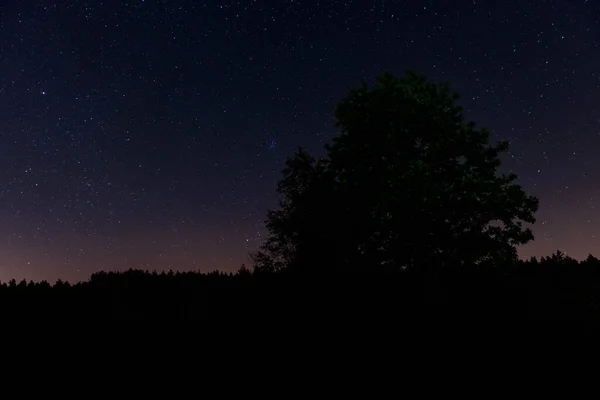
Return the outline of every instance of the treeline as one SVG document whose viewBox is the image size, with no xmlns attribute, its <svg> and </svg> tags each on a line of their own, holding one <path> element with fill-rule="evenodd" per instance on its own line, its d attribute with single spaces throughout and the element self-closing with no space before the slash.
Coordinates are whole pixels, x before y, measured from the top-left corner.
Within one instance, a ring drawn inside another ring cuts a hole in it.
<svg viewBox="0 0 600 400">
<path fill-rule="evenodd" d="M 133 270 L 122 272 L 101 272 L 93 274 L 88 281 L 71 284 L 58 280 L 53 286 L 46 282 L 5 282 L 0 285 L 0 301 L 3 317 L 22 318 L 43 318 L 138 319 L 143 318 L 204 320 L 218 318 L 234 319 L 279 318 L 307 319 L 322 318 L 373 318 L 379 315 L 393 315 L 397 318 L 460 319 L 510 321 L 523 319 L 600 320 L 600 260 L 591 256 L 580 262 L 558 252 L 550 256 L 505 265 L 449 266 L 402 270 L 375 270 L 371 268 L 361 272 L 326 274 L 300 274 L 288 271 L 268 272 L 243 268 L 236 273 L 221 273 L 177 272 L 161 273 Z"/>
</svg>

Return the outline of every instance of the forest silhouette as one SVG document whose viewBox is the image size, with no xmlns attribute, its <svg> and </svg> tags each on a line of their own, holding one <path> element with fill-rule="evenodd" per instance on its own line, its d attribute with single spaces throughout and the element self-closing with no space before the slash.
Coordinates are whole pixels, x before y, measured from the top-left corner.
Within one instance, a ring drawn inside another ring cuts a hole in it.
<svg viewBox="0 0 600 400">
<path fill-rule="evenodd" d="M 8 281 L 0 284 L 0 298 L 5 317 L 87 317 L 97 319 L 181 318 L 202 319 L 209 317 L 253 318 L 263 316 L 373 316 L 392 312 L 405 317 L 523 319 L 600 319 L 600 260 L 592 256 L 580 262 L 559 251 L 548 257 L 519 260 L 516 248 L 535 239 L 529 225 L 534 223 L 539 199 L 526 194 L 514 174 L 501 173 L 500 155 L 508 150 L 508 142 L 490 143 L 490 131 L 465 120 L 458 96 L 446 83 L 432 83 L 419 73 L 409 71 L 399 78 L 390 73 L 381 74 L 372 86 L 364 82 L 339 102 L 334 113 L 339 134 L 326 147 L 326 156 L 317 159 L 301 148 L 288 159 L 277 189 L 280 196 L 279 208 L 268 211 L 266 225 L 269 235 L 259 250 L 251 255 L 252 265 L 234 273 L 152 272 L 137 270 L 95 273 L 85 283 Z"/>
</svg>

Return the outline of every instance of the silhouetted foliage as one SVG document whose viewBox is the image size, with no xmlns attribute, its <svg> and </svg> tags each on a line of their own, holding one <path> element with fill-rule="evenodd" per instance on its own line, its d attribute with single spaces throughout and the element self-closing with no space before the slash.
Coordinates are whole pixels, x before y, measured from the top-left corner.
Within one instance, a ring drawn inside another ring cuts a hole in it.
<svg viewBox="0 0 600 400">
<path fill-rule="evenodd" d="M 428 269 L 386 270 L 373 273 L 367 271 L 339 274 L 317 274 L 303 275 L 242 269 L 235 273 L 163 272 L 159 273 L 136 270 L 94 273 L 88 281 L 72 284 L 58 280 L 53 286 L 47 282 L 29 283 L 24 288 L 19 284 L 0 284 L 0 302 L 4 318 L 42 318 L 52 320 L 59 318 L 122 319 L 194 319 L 204 321 L 218 319 L 255 323 L 262 318 L 280 322 L 284 318 L 305 322 L 346 318 L 353 320 L 364 318 L 379 318 L 398 321 L 427 317 L 430 321 L 463 318 L 473 321 L 485 319 L 504 322 L 546 319 L 600 321 L 600 265 L 594 256 L 579 262 L 560 252 L 539 261 L 497 262 L 491 269 L 479 266 L 448 265 L 436 274 L 427 273 Z"/>
<path fill-rule="evenodd" d="M 266 224 L 270 234 L 258 253 L 253 254 L 255 268 L 266 271 L 297 270 L 347 269 L 382 267 L 402 268 L 418 266 L 517 262 L 516 247 L 533 239 L 533 233 L 522 223 L 533 223 L 539 200 L 526 194 L 516 182 L 516 174 L 499 174 L 499 154 L 508 150 L 508 142 L 489 145 L 490 132 L 465 121 L 461 107 L 456 104 L 459 95 L 451 92 L 448 85 L 430 83 L 421 75 L 409 72 L 400 78 L 384 73 L 372 88 L 365 84 L 352 90 L 336 107 L 335 116 L 340 133 L 326 148 L 327 156 L 317 160 L 301 148 L 287 161 L 278 190 L 281 196 L 280 208 L 269 211 Z"/>
</svg>

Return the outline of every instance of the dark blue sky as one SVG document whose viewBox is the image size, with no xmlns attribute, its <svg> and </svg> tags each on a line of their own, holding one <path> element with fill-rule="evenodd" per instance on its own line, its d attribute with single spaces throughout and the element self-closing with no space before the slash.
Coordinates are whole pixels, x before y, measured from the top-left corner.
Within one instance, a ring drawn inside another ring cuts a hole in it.
<svg viewBox="0 0 600 400">
<path fill-rule="evenodd" d="M 0 281 L 11 278 L 79 280 L 100 269 L 237 269 L 264 237 L 263 222 L 267 208 L 276 205 L 275 187 L 284 161 L 299 144 L 317 153 L 335 132 L 331 111 L 350 86 L 389 70 L 398 74 L 411 67 L 436 80 L 448 81 L 461 95 L 468 117 L 493 130 L 496 139 L 510 139 L 512 147 L 504 168 L 516 172 L 527 191 L 541 198 L 535 243 L 522 248 L 522 255 L 546 255 L 560 248 L 579 259 L 590 253 L 600 255 L 600 178 L 600 2 L 580 0 L 544 1 L 506 0 L 352 1 L 111 1 L 8 2 L 0 7 Z"/>
</svg>

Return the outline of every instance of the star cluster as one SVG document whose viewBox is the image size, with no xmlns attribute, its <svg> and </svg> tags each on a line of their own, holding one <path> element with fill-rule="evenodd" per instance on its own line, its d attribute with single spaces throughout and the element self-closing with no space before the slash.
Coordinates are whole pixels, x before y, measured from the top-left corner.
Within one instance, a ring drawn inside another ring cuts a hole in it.
<svg viewBox="0 0 600 400">
<path fill-rule="evenodd" d="M 275 186 L 285 159 L 300 145 L 319 155 L 325 142 L 335 134 L 332 109 L 350 86 L 388 70 L 399 74 L 409 67 L 425 72 L 431 79 L 447 81 L 460 93 L 467 116 L 494 131 L 494 140 L 509 140 L 512 148 L 503 168 L 516 172 L 527 191 L 541 198 L 535 242 L 520 250 L 523 256 L 548 254 L 559 248 L 578 259 L 594 252 L 600 243 L 600 156 L 600 3 L 583 0 L 543 1 L 509 0 L 499 2 L 472 0 L 248 1 L 26 1 L 0 6 L 0 279 L 85 279 L 98 269 L 237 269 L 263 240 L 265 211 L 276 204 Z"/>
</svg>

